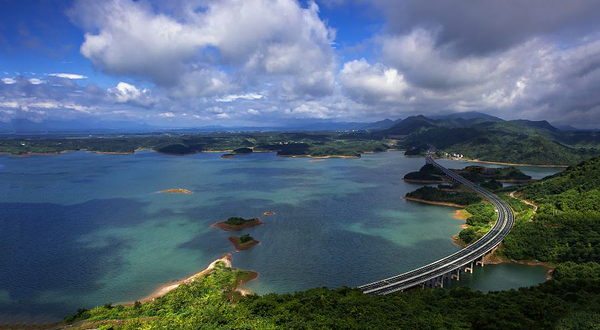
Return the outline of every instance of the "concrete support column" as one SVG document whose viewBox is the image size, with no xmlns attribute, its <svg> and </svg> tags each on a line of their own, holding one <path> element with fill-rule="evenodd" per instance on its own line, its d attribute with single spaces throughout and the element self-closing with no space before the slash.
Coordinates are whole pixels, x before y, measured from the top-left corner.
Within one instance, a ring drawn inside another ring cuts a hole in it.
<svg viewBox="0 0 600 330">
<path fill-rule="evenodd" d="M 460 267 L 459 269 L 454 270 L 451 275 L 451 279 L 455 279 L 454 278 L 458 281 L 460 280 Z"/>
<path fill-rule="evenodd" d="M 483 256 L 478 260 L 476 261 L 476 265 L 481 265 L 482 267 L 484 266 L 484 262 L 485 256 Z"/>
<path fill-rule="evenodd" d="M 473 262 L 469 263 L 471 264 L 465 266 L 465 272 L 473 273 Z"/>
</svg>

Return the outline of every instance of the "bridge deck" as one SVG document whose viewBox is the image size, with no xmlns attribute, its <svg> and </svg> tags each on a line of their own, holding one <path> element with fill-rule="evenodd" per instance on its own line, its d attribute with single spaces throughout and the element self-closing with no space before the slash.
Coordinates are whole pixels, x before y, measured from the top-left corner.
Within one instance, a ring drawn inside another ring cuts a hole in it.
<svg viewBox="0 0 600 330">
<path fill-rule="evenodd" d="M 466 186 L 490 200 L 498 212 L 498 219 L 492 229 L 485 235 L 475 242 L 451 255 L 419 268 L 409 271 L 405 273 L 371 283 L 358 287 L 364 292 L 370 294 L 386 294 L 402 290 L 419 285 L 433 279 L 440 277 L 469 264 L 484 256 L 498 246 L 513 226 L 514 220 L 514 214 L 510 206 L 496 195 L 478 186 L 455 173 L 436 163 L 431 154 L 427 155 L 426 162 L 433 165 L 441 170 L 451 179 Z"/>
</svg>

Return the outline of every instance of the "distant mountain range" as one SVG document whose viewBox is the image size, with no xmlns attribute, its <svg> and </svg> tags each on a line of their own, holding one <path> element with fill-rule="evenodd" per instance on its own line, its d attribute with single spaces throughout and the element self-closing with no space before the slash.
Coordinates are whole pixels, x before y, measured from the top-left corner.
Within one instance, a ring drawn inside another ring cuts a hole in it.
<svg viewBox="0 0 600 330">
<path fill-rule="evenodd" d="M 358 122 L 338 122 L 326 120 L 302 119 L 283 126 L 227 126 L 215 125 L 187 128 L 177 128 L 165 126 L 155 126 L 131 121 L 73 120 L 49 120 L 41 122 L 36 122 L 25 119 L 14 119 L 9 122 L 0 122 L 0 133 L 9 134 L 81 133 L 134 133 L 171 131 L 182 132 L 253 131 L 336 131 L 357 130 L 380 131 L 388 130 L 384 134 L 397 135 L 407 135 L 421 129 L 435 126 L 458 127 L 467 127 L 475 123 L 488 122 L 505 122 L 501 119 L 481 112 L 472 111 L 467 112 L 425 116 L 421 115 L 400 119 L 393 120 L 387 118 L 381 121 L 364 123 Z M 542 127 L 552 130 L 575 131 L 584 131 L 570 126 L 553 126 L 546 121 L 533 121 L 521 120 L 525 125 Z"/>
</svg>

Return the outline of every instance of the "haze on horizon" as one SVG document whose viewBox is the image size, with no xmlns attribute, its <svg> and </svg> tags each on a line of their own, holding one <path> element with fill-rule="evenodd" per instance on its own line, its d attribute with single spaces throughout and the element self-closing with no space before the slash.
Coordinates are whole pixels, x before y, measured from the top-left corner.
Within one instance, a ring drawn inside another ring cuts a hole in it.
<svg viewBox="0 0 600 330">
<path fill-rule="evenodd" d="M 326 0 L 320 1 L 266 0 L 178 0 L 169 2 L 154 0 L 58 0 L 0 0 L 0 122 L 8 123 L 15 119 L 25 119 L 40 123 L 51 121 L 114 121 L 173 127 L 195 127 L 211 125 L 276 126 L 307 120 L 354 121 L 360 122 L 402 118 L 417 114 L 431 115 L 456 112 L 479 111 L 505 119 L 547 120 L 553 123 L 583 128 L 600 128 L 600 2 L 583 0 L 482 1 L 436 0 Z"/>
</svg>

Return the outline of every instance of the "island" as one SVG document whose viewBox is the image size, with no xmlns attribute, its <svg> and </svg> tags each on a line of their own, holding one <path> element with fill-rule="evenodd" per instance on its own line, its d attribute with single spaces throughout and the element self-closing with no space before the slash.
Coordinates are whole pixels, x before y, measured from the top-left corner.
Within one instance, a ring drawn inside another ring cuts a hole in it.
<svg viewBox="0 0 600 330">
<path fill-rule="evenodd" d="M 422 187 L 414 191 L 407 193 L 403 199 L 419 202 L 437 205 L 441 205 L 461 208 L 465 208 L 467 205 L 480 202 L 482 199 L 479 195 L 473 192 L 450 192 L 441 190 L 437 188 L 425 186 L 427 187 Z"/>
<path fill-rule="evenodd" d="M 236 156 L 237 155 L 244 155 L 251 154 L 253 153 L 253 149 L 246 147 L 242 147 L 244 148 L 238 148 L 229 153 L 224 153 L 226 154 L 221 155 L 221 158 L 232 158 Z"/>
<path fill-rule="evenodd" d="M 168 190 L 163 190 L 159 192 L 162 193 L 167 193 L 174 194 L 172 193 L 187 194 L 192 194 L 193 192 L 189 190 L 185 189 L 166 189 Z"/>
<path fill-rule="evenodd" d="M 246 219 L 239 217 L 229 217 L 226 221 L 218 222 L 212 225 L 223 230 L 228 231 L 238 231 L 247 228 L 258 226 L 264 224 L 258 217 L 250 219 Z"/>
<path fill-rule="evenodd" d="M 444 173 L 442 171 L 430 164 L 426 164 L 418 171 L 408 173 L 404 176 L 403 180 L 407 182 L 416 183 L 442 183 L 446 181 L 444 177 Z"/>
<path fill-rule="evenodd" d="M 534 181 L 531 176 L 525 174 L 519 169 L 515 167 L 492 168 L 483 166 L 468 166 L 461 170 L 452 170 L 456 173 L 473 182 L 478 183 L 494 181 L 501 183 L 522 183 Z M 492 184 L 492 186 L 496 186 L 497 184 Z"/>
<path fill-rule="evenodd" d="M 260 242 L 252 237 L 248 234 L 244 235 L 240 237 L 234 236 L 229 237 L 228 239 L 234 246 L 237 251 L 247 250 L 248 249 L 260 243 Z"/>
</svg>

